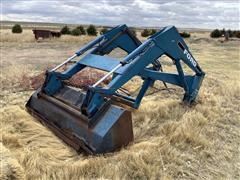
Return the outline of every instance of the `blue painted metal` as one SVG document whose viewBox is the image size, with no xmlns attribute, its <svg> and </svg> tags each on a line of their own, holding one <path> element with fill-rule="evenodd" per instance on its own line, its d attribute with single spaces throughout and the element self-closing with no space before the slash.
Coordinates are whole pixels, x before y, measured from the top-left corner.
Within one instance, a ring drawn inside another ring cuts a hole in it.
<svg viewBox="0 0 240 180">
<path fill-rule="evenodd" d="M 121 62 L 118 59 L 109 57 L 107 56 L 103 56 L 92 54 L 88 54 L 79 61 L 77 63 L 81 65 L 87 66 L 93 68 L 102 70 L 106 71 L 110 71 Z M 126 65 L 115 71 L 116 74 L 123 74 L 123 72 L 128 66 Z"/>
<path fill-rule="evenodd" d="M 47 71 L 45 82 L 41 89 L 41 93 L 50 96 L 54 97 L 65 88 L 63 81 L 70 78 L 75 74 L 87 67 L 94 68 L 110 72 L 117 66 L 120 66 L 113 72 L 111 81 L 106 87 L 94 86 L 90 86 L 81 100 L 81 104 L 74 100 L 78 95 L 74 96 L 71 101 L 72 106 L 87 119 L 87 127 L 91 124 L 95 124 L 94 129 L 96 136 L 89 134 L 83 130 L 79 131 L 72 126 L 72 122 L 70 129 L 76 132 L 79 136 L 83 136 L 85 143 L 90 144 L 90 140 L 94 142 L 91 146 L 91 151 L 98 153 L 107 152 L 107 149 L 112 150 L 121 144 L 126 144 L 124 141 L 117 145 L 113 137 L 118 136 L 115 129 L 111 136 L 107 136 L 112 140 L 108 140 L 100 146 L 99 144 L 103 139 L 103 135 L 105 136 L 115 124 L 119 123 L 116 117 L 124 116 L 125 112 L 114 106 L 108 107 L 104 113 L 99 113 L 106 109 L 106 105 L 117 97 L 117 99 L 126 104 L 135 108 L 139 107 L 141 101 L 149 87 L 157 80 L 176 85 L 183 88 L 185 92 L 183 101 L 190 105 L 195 100 L 205 74 L 201 69 L 199 65 L 190 52 L 189 49 L 174 26 L 169 26 L 164 28 L 152 36 L 142 43 L 134 36 L 130 32 L 126 25 L 121 25 L 114 28 L 83 47 L 76 54 L 77 56 L 82 55 L 87 51 L 91 49 L 90 53 L 84 56 L 67 70 L 63 72 Z M 137 97 L 127 96 L 119 93 L 116 91 L 129 81 L 133 76 L 140 76 L 144 81 Z M 175 63 L 177 71 L 176 74 L 160 72 L 161 64 L 161 59 L 159 59 L 162 55 L 166 55 L 172 59 Z M 105 56 L 117 47 L 121 48 L 129 54 L 122 60 Z M 182 68 L 181 63 L 186 64 L 196 75 L 185 75 Z M 35 106 L 35 111 L 41 111 L 40 105 L 34 95 L 33 101 L 36 103 L 28 106 L 30 107 Z M 44 116 L 53 121 L 54 117 L 49 115 L 48 113 L 44 113 Z M 59 127 L 66 128 L 71 125 L 62 123 Z M 70 97 L 64 92 L 61 96 L 63 102 L 65 97 Z M 65 119 L 70 119 L 71 114 L 67 114 Z M 128 136 L 132 138 L 132 133 Z M 70 112 L 73 113 L 72 109 Z"/>
<path fill-rule="evenodd" d="M 180 36 L 176 28 L 173 26 L 166 27 L 152 36 L 142 44 L 138 40 L 134 39 L 128 34 L 123 32 L 128 30 L 125 24 L 117 27 L 101 36 L 97 40 L 92 42 L 84 48 L 84 51 L 88 50 L 94 46 L 92 53 L 87 55 L 80 60 L 72 67 L 68 70 L 62 73 L 56 73 L 52 72 L 46 75 L 51 76 L 43 89 L 49 95 L 51 95 L 58 91 L 61 87 L 61 80 L 67 79 L 84 68 L 87 67 L 91 67 L 107 71 L 110 71 L 121 62 L 122 67 L 115 71 L 114 77 L 108 86 L 108 89 L 89 87 L 86 100 L 82 107 L 87 116 L 93 116 L 104 102 L 105 94 L 110 95 L 114 95 L 118 89 L 135 76 L 139 76 L 145 79 L 143 85 L 143 86 L 135 100 L 133 107 L 137 109 L 140 104 L 141 100 L 149 87 L 156 80 L 158 80 L 177 85 L 185 89 L 184 101 L 190 104 L 195 100 L 203 78 L 205 74 L 201 69 L 197 62 L 193 57 L 184 41 Z M 173 74 L 163 73 L 146 67 L 150 64 L 154 64 L 159 57 L 163 55 L 164 53 L 175 61 L 178 74 Z M 121 61 L 116 59 L 104 56 L 103 55 L 112 51 L 115 47 L 119 47 L 125 50 L 129 54 Z M 196 73 L 194 76 L 184 75 L 180 62 L 180 60 Z M 99 43 L 97 46 L 95 42 Z"/>
</svg>

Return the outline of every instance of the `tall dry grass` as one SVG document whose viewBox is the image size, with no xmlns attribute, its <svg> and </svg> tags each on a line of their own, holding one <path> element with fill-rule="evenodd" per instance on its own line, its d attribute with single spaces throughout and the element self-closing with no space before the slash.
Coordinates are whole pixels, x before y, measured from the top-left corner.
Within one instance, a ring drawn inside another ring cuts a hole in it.
<svg viewBox="0 0 240 180">
<path fill-rule="evenodd" d="M 23 29 L 23 32 L 19 34 L 16 34 L 12 33 L 10 29 L 0 29 L 0 42 L 6 43 L 9 42 L 25 43 L 42 42 L 54 43 L 59 42 L 75 43 L 78 42 L 85 43 L 90 41 L 95 38 L 97 37 L 93 36 L 83 35 L 81 36 L 63 35 L 59 38 L 41 39 L 40 38 L 37 42 L 35 39 L 32 30 L 28 29 Z"/>
<path fill-rule="evenodd" d="M 38 61 L 30 61 L 31 65 L 23 67 L 20 61 L 16 61 L 14 66 L 5 65 L 2 74 L 2 86 L 4 90 L 0 93 L 2 106 L 1 111 L 2 120 L 0 129 L 2 146 L 1 151 L 1 179 L 13 178 L 20 179 L 119 179 L 240 179 L 240 169 L 240 116 L 239 55 L 239 44 L 235 42 L 222 43 L 215 41 L 208 42 L 204 40 L 194 42 L 194 38 L 188 42 L 192 52 L 206 73 L 206 75 L 195 106 L 189 107 L 180 103 L 183 93 L 181 89 L 171 86 L 176 90 L 171 92 L 163 91 L 146 96 L 138 110 L 133 111 L 133 122 L 135 141 L 121 151 L 97 156 L 86 156 L 82 153 L 78 154 L 59 139 L 27 113 L 24 106 L 32 92 L 25 91 L 17 92 L 15 86 L 18 82 L 17 77 L 24 72 L 35 73 Z M 55 52 L 61 53 L 62 49 L 49 43 L 43 45 L 56 50 L 47 52 L 53 59 L 58 57 Z M 30 52 L 35 52 L 37 46 L 26 46 L 25 58 L 35 56 Z M 164 70 L 172 70 L 169 63 L 165 63 Z M 156 83 L 157 88 L 163 87 L 162 83 Z M 39 61 L 47 61 L 42 56 Z M 137 85 L 139 80 L 131 82 Z M 75 49 L 75 44 L 68 45 Z M 9 48 L 5 47 L 3 53 Z"/>
<path fill-rule="evenodd" d="M 30 30 L 23 30 L 23 32 L 19 34 L 16 34 L 12 33 L 10 29 L 0 29 L 0 41 L 3 42 L 21 42 L 19 43 L 28 42 L 33 42 L 35 41 L 34 36 L 33 34 L 32 36 L 32 31 Z"/>
</svg>

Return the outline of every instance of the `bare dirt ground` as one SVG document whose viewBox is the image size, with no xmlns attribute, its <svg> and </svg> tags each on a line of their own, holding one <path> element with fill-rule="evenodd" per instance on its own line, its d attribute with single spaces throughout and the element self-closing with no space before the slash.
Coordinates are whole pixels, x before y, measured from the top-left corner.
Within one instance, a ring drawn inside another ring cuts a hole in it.
<svg viewBox="0 0 240 180">
<path fill-rule="evenodd" d="M 1 30 L 1 89 L 0 93 L 1 99 L 1 168 L 0 179 L 79 179 L 83 178 L 116 179 L 233 179 L 240 179 L 240 86 L 239 81 L 240 71 L 240 41 L 236 40 L 222 43 L 218 40 L 210 39 L 208 33 L 193 33 L 190 39 L 186 40 L 193 54 L 206 74 L 196 105 L 190 108 L 181 104 L 182 90 L 171 85 L 175 90 L 170 92 L 162 91 L 146 96 L 138 110 L 133 112 L 133 121 L 135 141 L 127 147 L 118 152 L 95 156 L 86 156 L 82 153 L 78 154 L 72 149 L 66 145 L 25 111 L 25 103 L 34 91 L 25 91 L 18 87 L 23 74 L 38 74 L 45 69 L 61 62 L 71 55 L 92 38 L 86 36 L 76 37 L 64 36 L 59 39 L 45 40 L 37 43 L 33 40 L 33 36 L 29 30 L 24 31 L 22 35 L 12 35 L 9 30 Z M 164 61 L 163 66 L 164 70 L 171 70 L 170 64 Z M 162 83 L 158 82 L 155 86 L 162 87 Z"/>
</svg>

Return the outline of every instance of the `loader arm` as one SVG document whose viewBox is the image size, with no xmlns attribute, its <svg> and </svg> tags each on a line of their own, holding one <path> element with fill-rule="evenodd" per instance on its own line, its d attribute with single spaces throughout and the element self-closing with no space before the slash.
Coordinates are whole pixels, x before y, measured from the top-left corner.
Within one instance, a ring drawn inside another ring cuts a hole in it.
<svg viewBox="0 0 240 180">
<path fill-rule="evenodd" d="M 95 54 L 103 56 L 104 55 L 109 53 L 116 48 L 120 48 L 125 51 L 129 54 L 141 44 L 141 40 L 140 42 L 132 33 L 128 28 L 126 25 L 119 25 L 99 37 L 93 41 L 87 44 L 82 48 L 78 51 L 71 57 L 75 58 L 81 55 L 85 55 L 85 52 L 90 51 L 90 54 Z M 84 69 L 87 65 L 79 63 L 77 63 L 73 64 L 70 68 L 63 72 L 56 72 L 56 70 L 67 63 L 73 59 L 71 58 L 70 58 L 52 70 L 46 72 L 46 76 L 44 84 L 42 88 L 42 91 L 48 95 L 52 95 L 58 91 L 63 85 L 62 81 L 70 78 L 75 74 Z M 99 63 L 100 62 L 94 61 L 96 62 L 92 62 L 91 61 L 92 65 Z"/>
<path fill-rule="evenodd" d="M 190 104 L 194 101 L 197 95 L 203 79 L 205 74 L 201 69 L 197 62 L 193 57 L 185 43 L 174 26 L 170 26 L 163 29 L 159 32 L 152 36 L 145 42 L 133 51 L 124 59 L 119 63 L 121 64 L 120 68 L 124 68 L 123 72 L 118 74 L 112 80 L 107 86 L 103 88 L 99 87 L 89 87 L 85 100 L 82 106 L 82 112 L 88 116 L 93 116 L 95 112 L 99 110 L 101 106 L 104 102 L 106 96 L 114 96 L 112 95 L 120 96 L 124 100 L 129 101 L 133 108 L 138 108 L 143 97 L 145 93 L 151 84 L 156 80 L 158 80 L 176 85 L 184 88 L 185 92 L 184 96 L 183 101 Z M 175 63 L 178 74 L 173 74 L 160 72 L 146 67 L 150 64 L 156 60 L 164 54 L 168 56 L 175 61 Z M 129 97 L 120 95 L 116 93 L 117 90 L 135 76 L 139 76 L 144 79 L 143 85 L 137 97 Z M 181 64 L 181 61 L 187 65 L 191 69 L 196 73 L 192 76 L 184 74 Z"/>
</svg>

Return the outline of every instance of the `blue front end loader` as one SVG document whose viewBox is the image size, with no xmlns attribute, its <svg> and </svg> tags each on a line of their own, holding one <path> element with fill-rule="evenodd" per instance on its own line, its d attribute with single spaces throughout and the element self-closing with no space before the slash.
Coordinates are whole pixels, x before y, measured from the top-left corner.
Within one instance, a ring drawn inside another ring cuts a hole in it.
<svg viewBox="0 0 240 180">
<path fill-rule="evenodd" d="M 184 102 L 189 105 L 195 100 L 205 74 L 201 69 L 199 65 L 190 52 L 187 46 L 174 26 L 165 27 L 142 43 L 132 33 L 126 25 L 120 25 L 103 34 L 93 41 L 87 44 L 67 60 L 53 69 L 46 72 L 46 76 L 45 81 L 41 88 L 34 93 L 26 104 L 27 109 L 34 115 L 36 115 L 41 122 L 46 125 L 58 136 L 78 151 L 84 151 L 88 153 L 95 154 L 110 152 L 127 145 L 134 139 L 133 134 L 132 121 L 131 112 L 126 107 L 138 108 L 148 88 L 152 86 L 156 80 L 182 87 L 185 92 L 183 99 Z M 69 86 L 64 82 L 87 67 L 98 69 L 107 72 L 104 76 L 96 82 L 88 87 L 86 91 Z M 143 81 L 141 88 L 136 96 L 127 95 L 119 91 L 123 86 L 135 76 L 141 77 Z M 173 60 L 173 63 L 176 67 L 177 74 L 161 72 L 161 55 L 165 55 Z M 116 48 L 120 48 L 126 52 L 127 56 L 121 59 L 114 58 L 106 56 Z M 81 55 L 80 60 L 76 61 L 66 70 L 62 72 L 56 71 L 60 68 Z M 182 63 L 189 67 L 194 73 L 194 75 L 186 75 L 183 70 Z M 100 84 L 107 78 L 112 78 L 107 85 L 103 86 Z"/>
</svg>

